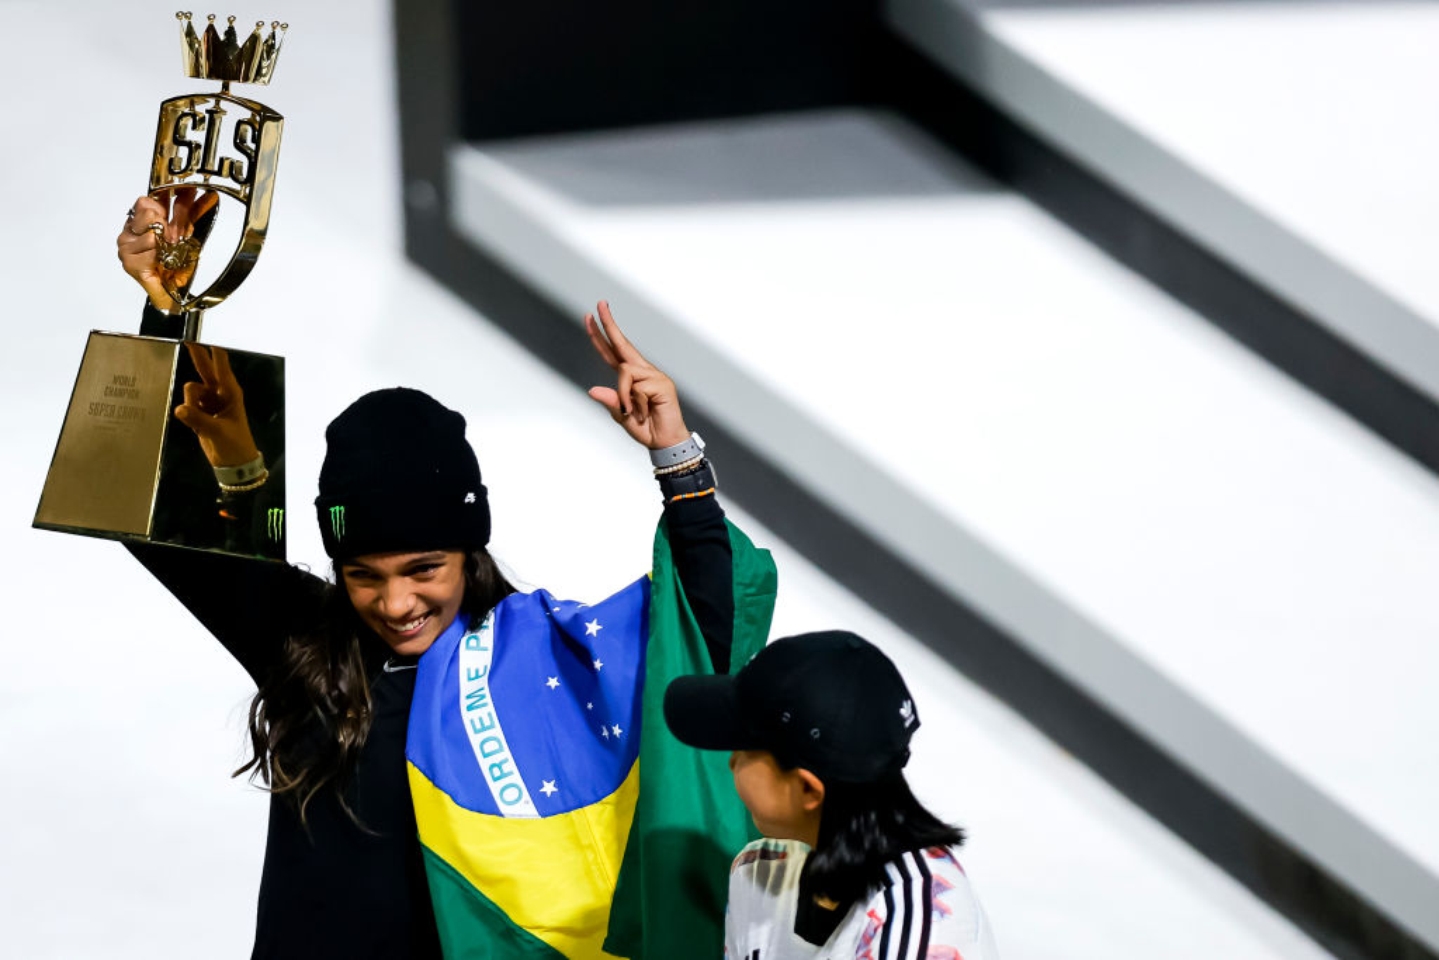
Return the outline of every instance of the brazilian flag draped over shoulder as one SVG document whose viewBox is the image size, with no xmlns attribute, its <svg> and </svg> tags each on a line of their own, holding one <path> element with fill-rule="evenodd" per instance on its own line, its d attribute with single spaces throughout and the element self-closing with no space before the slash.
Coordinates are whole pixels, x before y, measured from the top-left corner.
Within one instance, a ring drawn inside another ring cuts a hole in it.
<svg viewBox="0 0 1439 960">
<path fill-rule="evenodd" d="M 672 677 L 714 669 L 676 575 L 663 522 L 655 535 L 653 573 L 595 606 L 560 600 L 543 591 L 507 597 L 475 630 L 457 622 L 420 659 L 407 743 L 408 774 L 442 944 L 448 960 L 599 960 L 606 957 L 652 960 L 722 955 L 723 916 L 730 861 L 755 835 L 747 813 L 735 796 L 725 754 L 691 750 L 673 739 L 662 720 L 662 694 Z M 777 576 L 771 557 L 730 524 L 736 609 L 731 669 L 741 667 L 766 642 Z"/>
</svg>

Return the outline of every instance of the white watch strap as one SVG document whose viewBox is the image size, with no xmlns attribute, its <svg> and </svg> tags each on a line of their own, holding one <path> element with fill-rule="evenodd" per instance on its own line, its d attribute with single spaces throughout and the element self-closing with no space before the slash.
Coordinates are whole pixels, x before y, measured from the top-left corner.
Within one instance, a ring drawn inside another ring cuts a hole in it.
<svg viewBox="0 0 1439 960">
<path fill-rule="evenodd" d="M 213 467 L 214 473 L 218 483 L 225 486 L 240 486 L 252 482 L 266 472 L 263 453 L 251 461 L 235 466 Z"/>
<path fill-rule="evenodd" d="M 652 464 L 655 468 L 663 468 L 672 466 L 702 457 L 705 447 L 703 440 L 698 433 L 692 432 L 687 439 L 678 444 L 663 448 L 650 450 L 650 456 Z"/>
</svg>

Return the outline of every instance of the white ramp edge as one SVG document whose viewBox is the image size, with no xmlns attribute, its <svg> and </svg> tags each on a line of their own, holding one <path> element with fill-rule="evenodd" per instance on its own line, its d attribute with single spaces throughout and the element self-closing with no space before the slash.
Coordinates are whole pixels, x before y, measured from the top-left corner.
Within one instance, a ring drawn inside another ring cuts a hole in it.
<svg viewBox="0 0 1439 960">
<path fill-rule="evenodd" d="M 1270 218 L 1091 99 L 1061 81 L 986 25 L 985 15 L 962 0 L 887 0 L 884 14 L 896 31 L 947 71 L 988 98 L 1040 136 L 1084 165 L 1088 170 L 1174 226 L 1412 386 L 1439 402 L 1439 327 L 1323 251 Z"/>
</svg>

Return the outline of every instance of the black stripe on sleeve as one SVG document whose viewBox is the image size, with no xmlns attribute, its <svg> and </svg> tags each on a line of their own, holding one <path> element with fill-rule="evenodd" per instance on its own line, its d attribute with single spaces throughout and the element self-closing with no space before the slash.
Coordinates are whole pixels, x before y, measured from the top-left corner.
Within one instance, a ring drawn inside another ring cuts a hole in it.
<svg viewBox="0 0 1439 960">
<path fill-rule="evenodd" d="M 909 946 L 911 928 L 913 924 L 913 888 L 912 877 L 905 863 L 905 858 L 901 857 L 892 865 L 901 878 L 901 898 L 903 912 L 897 949 L 894 955 L 898 960 L 905 960 L 910 957 Z"/>
<path fill-rule="evenodd" d="M 886 913 L 885 921 L 880 936 L 878 956 L 882 960 L 887 960 L 891 932 L 893 924 L 895 911 L 895 904 L 892 885 L 887 883 L 884 889 L 884 898 Z"/>
<path fill-rule="evenodd" d="M 919 960 L 923 960 L 927 955 L 930 943 L 932 916 L 933 892 L 932 875 L 927 865 L 923 851 L 914 851 L 912 855 L 919 873 L 922 878 L 918 907 L 921 923 L 919 940 L 914 955 Z"/>
</svg>

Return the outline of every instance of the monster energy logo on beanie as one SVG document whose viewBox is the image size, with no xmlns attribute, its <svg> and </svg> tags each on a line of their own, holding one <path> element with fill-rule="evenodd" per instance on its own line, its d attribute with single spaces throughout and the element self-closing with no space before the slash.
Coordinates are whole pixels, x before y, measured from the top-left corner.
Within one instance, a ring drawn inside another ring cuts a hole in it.
<svg viewBox="0 0 1439 960">
<path fill-rule="evenodd" d="M 320 474 L 316 511 L 326 552 L 335 560 L 373 553 L 446 549 L 472 550 L 487 545 L 490 529 L 488 498 L 474 452 L 465 437 L 465 418 L 418 390 L 394 388 L 365 394 L 331 422 L 326 432 L 327 450 Z"/>
<path fill-rule="evenodd" d="M 267 533 L 270 539 L 277 542 L 282 541 L 284 534 L 284 508 L 270 508 L 267 513 Z"/>
</svg>

